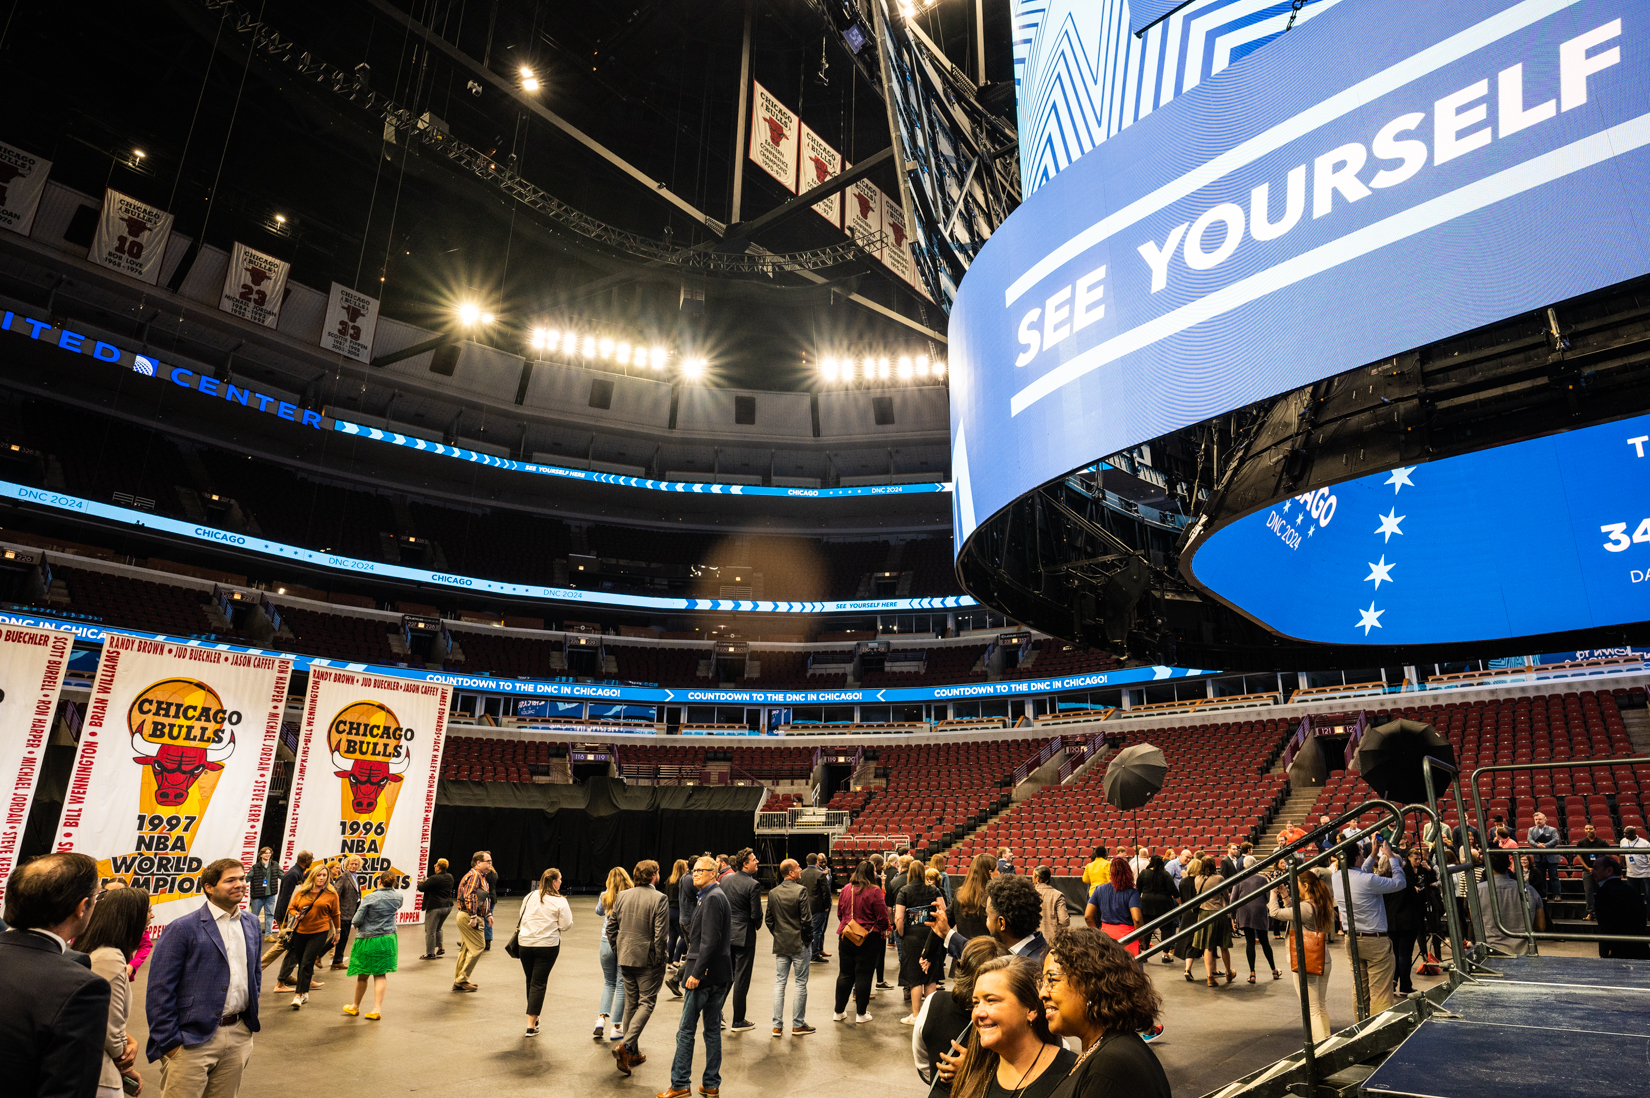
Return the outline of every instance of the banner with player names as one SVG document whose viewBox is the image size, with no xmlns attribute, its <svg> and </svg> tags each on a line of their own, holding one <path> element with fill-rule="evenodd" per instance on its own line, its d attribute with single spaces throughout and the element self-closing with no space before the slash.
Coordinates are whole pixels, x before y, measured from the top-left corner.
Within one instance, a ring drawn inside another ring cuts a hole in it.
<svg viewBox="0 0 1650 1098">
<path fill-rule="evenodd" d="M 751 132 L 749 147 L 749 157 L 794 194 L 797 190 L 798 142 L 799 117 L 759 84 L 753 83 Z"/>
<path fill-rule="evenodd" d="M 801 192 L 820 186 L 841 173 L 844 167 L 841 154 L 804 123 L 800 131 L 800 160 Z M 840 228 L 842 224 L 842 193 L 837 194 L 814 204 L 812 208 L 834 226 Z"/>
<path fill-rule="evenodd" d="M 29 235 L 50 170 L 51 162 L 4 143 L 0 143 L 0 227 L 24 235 Z"/>
<path fill-rule="evenodd" d="M 157 283 L 173 224 L 173 215 L 112 189 L 106 189 L 97 231 L 88 256 L 91 261 L 151 285 Z"/>
<path fill-rule="evenodd" d="M 290 264 L 236 241 L 230 258 L 219 306 L 220 310 L 271 329 L 277 326 L 280 309 L 285 293 Z"/>
<path fill-rule="evenodd" d="M 200 869 L 225 856 L 250 866 L 255 859 L 292 665 L 289 659 L 216 650 L 111 633 L 105 642 L 57 833 L 55 850 L 84 852 L 98 859 L 103 879 L 117 878 L 150 891 L 156 923 L 168 923 L 200 906 Z"/>
<path fill-rule="evenodd" d="M 363 860 L 357 879 L 366 893 L 376 875 L 392 868 L 405 876 L 404 889 L 428 866 L 430 836 L 451 688 L 444 685 L 317 667 L 311 669 L 281 859 L 290 865 L 299 851 L 309 850 L 317 861 L 339 862 L 356 855 Z M 400 923 L 417 923 L 423 920 L 422 896 L 414 892 L 397 916 Z"/>
<path fill-rule="evenodd" d="M 363 363 L 370 363 L 379 306 L 379 300 L 334 282 L 331 286 L 327 310 L 320 337 L 320 347 Z"/>
<path fill-rule="evenodd" d="M 882 206 L 882 227 L 884 243 L 880 258 L 895 275 L 908 284 L 912 281 L 913 265 L 905 216 L 897 194 L 884 194 Z"/>
<path fill-rule="evenodd" d="M 843 227 L 849 236 L 860 242 L 871 256 L 879 260 L 883 259 L 883 249 L 881 237 L 886 199 L 880 188 L 868 180 L 862 179 L 850 185 L 846 193 L 846 207 Z"/>
<path fill-rule="evenodd" d="M 0 905 L 4 902 L 5 882 L 15 866 L 18 847 L 25 830 L 73 642 L 73 634 L 62 630 L 8 626 L 0 630 L 0 781 L 5 783 L 4 817 L 0 824 Z"/>
</svg>

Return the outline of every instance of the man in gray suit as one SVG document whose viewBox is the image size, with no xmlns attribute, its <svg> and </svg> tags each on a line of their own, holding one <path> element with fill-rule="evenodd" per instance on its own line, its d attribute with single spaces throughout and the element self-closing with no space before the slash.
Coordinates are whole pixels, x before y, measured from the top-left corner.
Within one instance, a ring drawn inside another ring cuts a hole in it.
<svg viewBox="0 0 1650 1098">
<path fill-rule="evenodd" d="M 755 877 L 759 861 L 752 849 L 744 848 L 737 853 L 731 864 L 733 869 L 720 883 L 731 907 L 731 935 L 734 976 L 731 998 L 732 1020 L 729 1032 L 738 1033 L 755 1029 L 754 1023 L 745 1016 L 757 944 L 756 937 L 763 918 L 760 886 Z"/>
<path fill-rule="evenodd" d="M 620 892 L 607 919 L 606 937 L 617 958 L 623 982 L 625 1013 L 620 1025 L 625 1038 L 613 1051 L 618 1071 L 626 1076 L 647 1058 L 639 1049 L 639 1040 L 653 1012 L 668 960 L 669 905 L 665 896 L 654 887 L 660 871 L 657 861 L 645 860 L 635 865 L 632 888 Z"/>
<path fill-rule="evenodd" d="M 779 865 L 781 881 L 769 894 L 765 923 L 773 939 L 773 952 L 776 957 L 772 1036 L 783 1037 L 783 1018 L 786 989 L 789 978 L 794 973 L 797 987 L 792 1024 L 792 1035 L 803 1035 L 816 1032 L 805 1020 L 807 990 L 812 952 L 812 917 L 809 891 L 801 884 L 801 869 L 795 860 L 787 859 Z"/>
</svg>

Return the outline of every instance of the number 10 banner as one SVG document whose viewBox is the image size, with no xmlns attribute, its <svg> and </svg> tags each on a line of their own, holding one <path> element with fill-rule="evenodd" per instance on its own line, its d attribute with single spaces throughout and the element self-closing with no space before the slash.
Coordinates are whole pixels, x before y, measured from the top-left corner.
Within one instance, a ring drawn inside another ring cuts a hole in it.
<svg viewBox="0 0 1650 1098">
<path fill-rule="evenodd" d="M 362 859 L 359 882 L 367 892 L 376 874 L 393 869 L 406 876 L 420 876 L 428 866 L 430 823 L 433 813 L 451 688 L 440 685 L 316 667 L 311 669 L 281 861 L 290 865 L 300 851 L 309 850 L 317 861 L 339 861 L 355 855 Z M 414 893 L 415 902 L 405 904 L 397 919 L 402 923 L 422 922 L 421 897 Z"/>
<path fill-rule="evenodd" d="M 229 856 L 250 867 L 255 858 L 291 670 L 290 660 L 111 634 L 106 639 L 70 779 L 56 841 L 57 851 L 82 851 L 99 860 L 100 875 L 149 890 L 157 923 L 168 923 L 200 906 L 199 873 L 210 862 Z"/>
</svg>

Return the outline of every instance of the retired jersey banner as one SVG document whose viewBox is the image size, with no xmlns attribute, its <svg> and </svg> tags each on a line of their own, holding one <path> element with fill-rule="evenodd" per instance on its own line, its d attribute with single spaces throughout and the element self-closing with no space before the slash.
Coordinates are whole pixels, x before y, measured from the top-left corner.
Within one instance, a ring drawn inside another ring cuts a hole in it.
<svg viewBox="0 0 1650 1098">
<path fill-rule="evenodd" d="M 872 257 L 881 260 L 883 250 L 880 235 L 883 230 L 883 208 L 885 204 L 885 194 L 872 182 L 862 179 L 848 186 L 846 194 L 846 212 L 843 227 L 856 241 L 860 241 Z"/>
<path fill-rule="evenodd" d="M 320 346 L 330 351 L 364 363 L 370 363 L 379 306 L 379 300 L 334 282 L 331 286 L 326 316 L 322 327 Z"/>
<path fill-rule="evenodd" d="M 3 822 L 0 826 L 0 904 L 4 899 L 5 882 L 15 866 L 17 852 L 27 821 L 74 637 L 62 630 L 8 626 L 0 631 L 0 781 L 6 785 Z"/>
<path fill-rule="evenodd" d="M 210 862 L 229 856 L 249 866 L 255 859 L 292 665 L 289 659 L 217 650 L 111 633 L 106 639 L 71 775 L 56 842 L 57 851 L 80 851 L 97 858 L 103 879 L 117 878 L 151 893 L 157 923 L 167 923 L 199 907 L 199 873 Z"/>
<path fill-rule="evenodd" d="M 173 215 L 111 189 L 107 189 L 95 237 L 88 258 L 92 261 L 151 285 L 157 283 L 173 223 Z"/>
<path fill-rule="evenodd" d="M 880 257 L 886 266 L 903 281 L 911 283 L 913 268 L 908 230 L 903 210 L 897 195 L 884 195 L 882 229 L 884 237 L 884 245 Z"/>
<path fill-rule="evenodd" d="M 25 235 L 30 234 L 52 161 L 45 160 L 6 144 L 0 142 L 0 227 Z"/>
<path fill-rule="evenodd" d="M 290 264 L 237 242 L 231 255 L 219 304 L 220 310 L 268 328 L 275 328 L 284 296 Z"/>
<path fill-rule="evenodd" d="M 804 123 L 800 131 L 801 158 L 800 162 L 801 192 L 820 186 L 841 173 L 844 167 L 841 155 Z M 842 193 L 838 193 L 815 204 L 811 207 L 834 226 L 840 228 L 842 223 Z"/>
<path fill-rule="evenodd" d="M 753 112 L 749 157 L 794 194 L 797 190 L 798 146 L 799 118 L 759 84 L 753 83 Z"/>
<path fill-rule="evenodd" d="M 287 819 L 283 864 L 290 864 L 301 850 L 309 850 L 318 861 L 340 861 L 356 855 L 362 859 L 359 879 L 364 890 L 374 875 L 394 868 L 407 877 L 422 873 L 429 861 L 429 839 L 451 690 L 450 686 L 316 667 L 310 676 Z M 397 916 L 400 923 L 422 922 L 422 897 L 416 894 Z"/>
</svg>

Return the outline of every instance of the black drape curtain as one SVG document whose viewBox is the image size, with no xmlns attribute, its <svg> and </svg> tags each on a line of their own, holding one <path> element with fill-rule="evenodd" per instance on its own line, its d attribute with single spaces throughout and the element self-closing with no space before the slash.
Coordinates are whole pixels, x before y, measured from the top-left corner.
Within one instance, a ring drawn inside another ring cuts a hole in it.
<svg viewBox="0 0 1650 1098">
<path fill-rule="evenodd" d="M 432 823 L 431 858 L 446 857 L 455 869 L 468 865 L 475 850 L 491 850 L 496 871 L 504 882 L 536 881 L 544 869 L 554 866 L 562 871 L 564 889 L 600 889 L 614 865 L 630 871 L 641 859 L 654 859 L 667 876 L 674 860 L 705 852 L 730 853 L 755 843 L 754 820 L 751 811 L 678 810 L 620 811 L 599 815 L 576 809 L 545 810 L 456 805 L 437 806 Z"/>
</svg>

